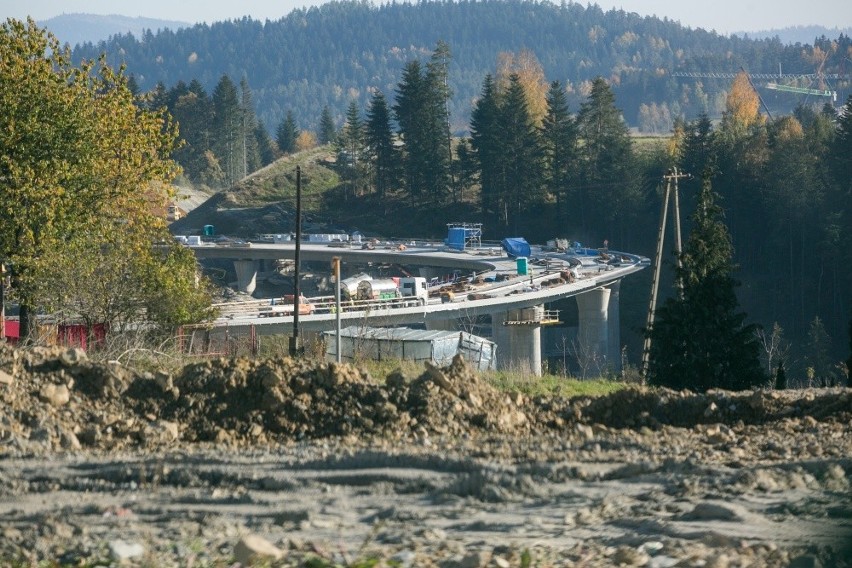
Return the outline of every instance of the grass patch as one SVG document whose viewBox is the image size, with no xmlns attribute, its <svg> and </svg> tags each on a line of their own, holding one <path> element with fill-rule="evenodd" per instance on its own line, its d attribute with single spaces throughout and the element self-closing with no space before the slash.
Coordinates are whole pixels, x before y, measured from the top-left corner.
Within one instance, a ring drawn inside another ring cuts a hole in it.
<svg viewBox="0 0 852 568">
<path fill-rule="evenodd" d="M 289 156 L 253 173 L 226 192 L 226 201 L 236 207 L 259 207 L 272 203 L 283 202 L 291 204 L 295 208 L 296 194 L 296 166 L 301 168 L 301 191 L 303 212 L 316 213 L 322 210 L 324 203 L 323 196 L 331 189 L 338 187 L 342 181 L 331 166 L 334 158 L 332 150 L 327 145 Z"/>
<path fill-rule="evenodd" d="M 602 378 L 586 380 L 580 380 L 560 375 L 546 374 L 539 377 L 523 371 L 486 371 L 481 373 L 481 377 L 496 389 L 507 392 L 520 392 L 528 396 L 555 396 L 568 398 L 578 396 L 603 396 L 628 387 L 627 383 Z M 368 370 L 372 378 L 381 384 L 391 372 L 399 370 L 410 379 L 420 376 L 425 370 L 423 364 L 407 360 L 392 360 L 376 361 L 369 360 L 359 363 L 359 366 Z"/>
<path fill-rule="evenodd" d="M 568 398 L 578 396 L 603 396 L 620 390 L 628 386 L 624 382 L 602 379 L 579 380 L 559 375 L 546 374 L 540 377 L 525 373 L 509 371 L 492 371 L 484 374 L 485 378 L 497 389 L 509 392 L 520 392 L 529 396 L 555 396 Z"/>
</svg>

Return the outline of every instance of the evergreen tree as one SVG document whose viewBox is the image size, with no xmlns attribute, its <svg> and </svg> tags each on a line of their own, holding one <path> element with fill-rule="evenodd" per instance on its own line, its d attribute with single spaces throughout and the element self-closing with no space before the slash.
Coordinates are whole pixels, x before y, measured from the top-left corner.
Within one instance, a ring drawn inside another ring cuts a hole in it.
<svg viewBox="0 0 852 568">
<path fill-rule="evenodd" d="M 471 143 L 479 169 L 480 187 L 480 206 L 486 216 L 496 219 L 498 198 L 504 193 L 506 181 L 503 157 L 502 133 L 500 123 L 500 101 L 493 77 L 489 74 L 484 79 L 481 95 L 475 105 L 471 116 Z"/>
<path fill-rule="evenodd" d="M 670 298 L 658 309 L 652 329 L 646 331 L 652 340 L 649 363 L 649 384 L 699 391 L 715 388 L 742 390 L 765 384 L 767 379 L 759 361 L 759 345 L 754 333 L 755 325 L 744 325 L 746 314 L 738 312 L 732 261 L 733 250 L 728 232 L 721 219 L 722 211 L 715 203 L 709 179 L 705 179 L 696 211 L 692 217 L 693 227 L 681 257 L 681 267 L 677 269 L 678 280 L 683 283 L 683 293 Z"/>
<path fill-rule="evenodd" d="M 398 85 L 396 102 L 393 108 L 403 143 L 403 158 L 406 186 L 411 196 L 425 198 L 425 202 L 440 202 L 445 198 L 450 182 L 450 142 L 448 126 L 448 108 L 449 90 L 447 80 L 447 70 L 449 51 L 445 44 L 440 42 L 425 70 L 418 60 L 409 61 L 404 67 L 401 81 Z"/>
<path fill-rule="evenodd" d="M 437 202 L 443 199 L 448 187 L 455 193 L 452 177 L 452 140 L 450 130 L 450 122 L 449 101 L 452 96 L 452 92 L 449 86 L 449 64 L 451 57 L 449 46 L 445 41 L 438 41 L 426 69 L 425 78 L 428 90 L 426 117 L 429 122 L 428 137 L 426 141 L 432 166 L 428 171 L 429 192 Z"/>
<path fill-rule="evenodd" d="M 159 81 L 149 94 L 146 106 L 150 110 L 160 110 L 169 108 L 168 91 L 163 82 Z"/>
<path fill-rule="evenodd" d="M 816 316 L 811 322 L 809 328 L 807 345 L 806 362 L 809 368 L 813 370 L 813 374 L 817 381 L 825 386 L 833 385 L 836 378 L 829 353 L 831 343 L 831 339 L 820 317 Z"/>
<path fill-rule="evenodd" d="M 348 180 L 348 195 L 355 196 L 360 195 L 366 176 L 367 161 L 366 156 L 364 124 L 361 118 L 356 101 L 351 100 L 347 110 L 346 121 L 338 137 L 338 161 L 342 166 L 344 173 L 344 178 Z"/>
<path fill-rule="evenodd" d="M 522 217 L 542 201 L 542 162 L 543 154 L 539 137 L 539 133 L 529 112 L 525 91 L 518 75 L 511 74 L 509 86 L 500 114 L 501 129 L 503 133 L 504 166 L 508 183 L 501 207 L 503 212 L 502 223 L 504 228 L 512 228 L 517 231 Z"/>
<path fill-rule="evenodd" d="M 634 173 L 634 164 L 632 144 L 628 128 L 615 104 L 615 96 L 606 81 L 599 77 L 593 80 L 589 97 L 581 106 L 577 119 L 579 135 L 583 142 L 580 146 L 580 185 L 577 202 L 571 208 L 579 213 L 582 231 L 587 234 L 593 230 L 597 231 L 606 230 L 610 236 L 619 236 L 621 242 L 626 244 L 628 228 L 640 209 L 641 197 Z"/>
<path fill-rule="evenodd" d="M 323 107 L 320 119 L 320 123 L 318 139 L 320 144 L 328 144 L 334 142 L 337 136 L 335 124 L 328 106 L 327 105 Z"/>
<path fill-rule="evenodd" d="M 835 138 L 828 155 L 830 171 L 834 181 L 832 185 L 832 204 L 840 207 L 840 217 L 839 221 L 841 242 L 848 244 L 841 249 L 842 260 L 841 264 L 844 269 L 841 275 L 841 287 L 846 290 L 852 290 L 852 247 L 847 245 L 852 242 L 852 173 L 852 117 L 852 94 L 847 100 L 837 120 Z M 847 307 L 846 314 L 850 313 Z"/>
<path fill-rule="evenodd" d="M 271 164 L 276 159 L 276 155 L 274 147 L 274 143 L 266 129 L 262 123 L 258 123 L 255 128 L 254 133 L 255 143 L 257 146 L 261 164 L 261 167 Z"/>
<path fill-rule="evenodd" d="M 466 192 L 472 189 L 476 183 L 478 168 L 474 151 L 469 138 L 461 138 L 456 147 L 457 159 L 454 164 L 454 175 L 457 187 L 459 193 L 458 197 L 459 201 L 464 201 Z"/>
<path fill-rule="evenodd" d="M 240 88 L 242 96 L 241 103 L 241 108 L 243 121 L 242 136 L 243 145 L 242 149 L 243 159 L 243 172 L 245 176 L 261 168 L 261 160 L 255 134 L 257 119 L 255 114 L 252 94 L 245 76 L 240 83 Z"/>
<path fill-rule="evenodd" d="M 411 197 L 420 198 L 427 190 L 426 172 L 429 166 L 425 145 L 426 133 L 428 126 L 423 116 L 423 110 L 426 105 L 426 87 L 424 74 L 420 62 L 413 59 L 404 66 L 401 79 L 396 90 L 396 101 L 393 108 L 403 145 L 403 164 L 405 187 Z"/>
<path fill-rule="evenodd" d="M 783 358 L 779 363 L 779 364 L 776 370 L 775 377 L 775 381 L 774 388 L 777 390 L 784 390 L 788 388 L 785 368 Z"/>
<path fill-rule="evenodd" d="M 183 145 L 174 154 L 174 158 L 183 167 L 184 175 L 191 180 L 198 182 L 206 166 L 205 152 L 210 151 L 211 133 L 211 127 L 213 115 L 213 107 L 212 102 L 199 81 L 193 80 L 188 87 L 180 83 L 168 92 L 169 111 L 179 126 Z"/>
<path fill-rule="evenodd" d="M 684 124 L 682 128 L 682 137 L 679 155 L 676 161 L 679 165 L 680 173 L 692 176 L 679 181 L 679 193 L 681 210 L 688 211 L 695 209 L 695 199 L 700 192 L 703 178 L 707 176 L 712 180 L 716 173 L 717 151 L 715 134 L 711 121 L 706 113 L 702 113 L 697 119 Z"/>
<path fill-rule="evenodd" d="M 764 243 L 765 228 L 755 231 L 754 215 L 766 215 L 761 206 L 759 192 L 761 173 L 767 170 L 765 165 L 769 155 L 769 136 L 765 122 L 759 112 L 759 98 L 749 83 L 747 75 L 741 74 L 735 79 L 727 98 L 722 120 L 714 136 L 715 140 L 718 174 L 714 179 L 714 186 L 726 203 L 729 214 L 727 220 L 733 241 L 738 243 L 738 251 L 742 257 L 747 258 L 765 254 L 760 248 Z M 795 332 L 805 326 L 805 314 L 800 312 L 796 320 L 785 327 Z M 790 296 L 784 300 L 790 302 L 795 296 L 796 282 L 791 282 Z"/>
<path fill-rule="evenodd" d="M 542 121 L 542 140 L 545 158 L 544 171 L 547 191 L 556 198 L 556 217 L 559 225 L 564 225 L 568 219 L 568 212 L 566 204 L 571 188 L 577 152 L 577 132 L 576 125 L 570 114 L 564 89 L 559 81 L 553 81 L 546 97 L 546 111 Z"/>
<path fill-rule="evenodd" d="M 219 161 L 225 176 L 225 183 L 229 186 L 242 177 L 243 167 L 243 114 L 237 88 L 227 75 L 223 75 L 214 90 L 212 98 L 214 113 L 213 125 L 214 129 L 212 149 Z"/>
<path fill-rule="evenodd" d="M 396 188 L 398 180 L 398 166 L 399 160 L 390 123 L 390 111 L 383 93 L 376 91 L 371 100 L 367 115 L 365 138 L 369 159 L 371 164 L 375 190 L 380 198 L 384 198 L 386 193 Z"/>
<path fill-rule="evenodd" d="M 294 118 L 292 111 L 288 110 L 284 119 L 279 125 L 276 131 L 276 142 L 280 151 L 285 154 L 290 154 L 296 151 L 296 141 L 299 135 L 299 131 Z"/>
</svg>

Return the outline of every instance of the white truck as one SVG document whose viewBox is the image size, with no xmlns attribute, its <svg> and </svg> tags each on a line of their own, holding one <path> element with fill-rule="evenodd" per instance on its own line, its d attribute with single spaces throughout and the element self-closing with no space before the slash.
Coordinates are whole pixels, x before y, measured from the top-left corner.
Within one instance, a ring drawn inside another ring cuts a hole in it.
<svg viewBox="0 0 852 568">
<path fill-rule="evenodd" d="M 393 277 L 395 278 L 379 279 L 366 278 L 358 282 L 353 294 L 351 290 L 351 284 L 347 287 L 349 291 L 349 297 L 353 299 L 378 301 L 402 299 L 411 301 L 402 303 L 407 304 L 425 305 L 429 299 L 426 279 L 421 277 Z"/>
</svg>

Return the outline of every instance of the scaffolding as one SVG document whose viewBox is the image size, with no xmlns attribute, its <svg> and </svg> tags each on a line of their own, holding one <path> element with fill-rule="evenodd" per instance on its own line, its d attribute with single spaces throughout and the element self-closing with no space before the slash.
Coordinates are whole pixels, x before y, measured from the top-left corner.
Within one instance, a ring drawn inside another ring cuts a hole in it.
<svg viewBox="0 0 852 568">
<path fill-rule="evenodd" d="M 471 248 L 479 249 L 482 245 L 481 241 L 482 235 L 482 223 L 454 222 L 452 223 L 447 223 L 448 233 L 446 244 L 451 248 L 459 250 L 465 250 Z"/>
</svg>

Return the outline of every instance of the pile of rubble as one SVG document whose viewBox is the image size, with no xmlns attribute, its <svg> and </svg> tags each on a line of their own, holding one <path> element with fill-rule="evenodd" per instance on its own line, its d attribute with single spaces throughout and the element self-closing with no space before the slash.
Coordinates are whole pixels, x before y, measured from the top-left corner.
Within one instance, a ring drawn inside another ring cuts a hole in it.
<svg viewBox="0 0 852 568">
<path fill-rule="evenodd" d="M 0 410 L 0 444 L 26 452 L 89 448 L 111 450 L 133 447 L 166 447 L 181 443 L 211 442 L 249 445 L 352 435 L 394 437 L 439 435 L 456 436 L 480 433 L 516 435 L 573 430 L 579 424 L 601 424 L 616 428 L 657 428 L 663 425 L 690 427 L 700 424 L 756 424 L 806 416 L 823 421 L 849 421 L 852 416 L 852 396 L 848 389 L 809 391 L 760 391 L 741 393 L 714 391 L 703 394 L 632 388 L 599 398 L 560 399 L 503 392 L 494 388 L 459 358 L 445 369 L 428 364 L 419 377 L 407 377 L 397 370 L 381 383 L 356 366 L 281 358 L 260 360 L 216 359 L 188 365 L 175 374 L 138 372 L 114 363 L 95 363 L 78 349 L 38 348 L 20 351 L 4 345 L 0 349 L 0 395 L 5 403 Z"/>
</svg>

